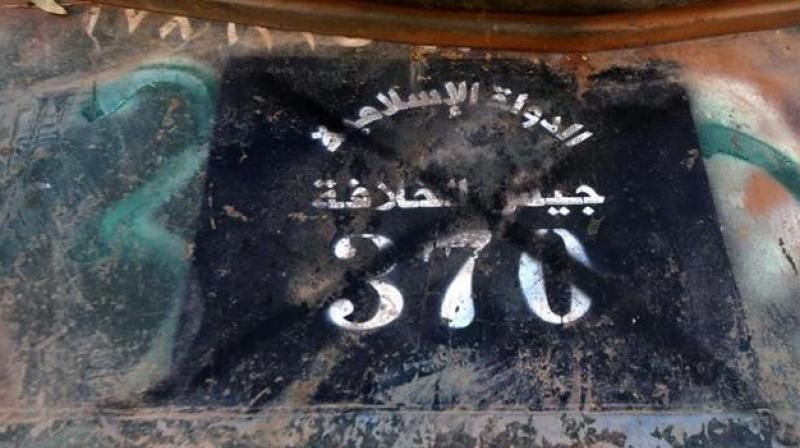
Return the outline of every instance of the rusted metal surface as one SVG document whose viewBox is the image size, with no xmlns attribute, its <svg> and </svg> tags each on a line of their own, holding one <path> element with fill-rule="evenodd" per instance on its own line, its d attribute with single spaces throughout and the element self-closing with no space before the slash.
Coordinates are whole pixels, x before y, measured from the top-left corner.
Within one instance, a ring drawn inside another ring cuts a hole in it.
<svg viewBox="0 0 800 448">
<path fill-rule="evenodd" d="M 104 0 L 99 3 L 284 29 L 391 41 L 421 45 L 464 46 L 482 48 L 563 52 L 581 52 L 640 46 L 742 32 L 779 28 L 797 24 L 800 19 L 800 0 L 768 0 L 762 1 L 736 0 L 658 9 L 585 16 L 560 16 L 423 9 L 390 5 L 373 5 L 349 0 L 331 1 L 309 0 L 296 1 L 180 0 Z"/>
<path fill-rule="evenodd" d="M 556 2 L 519 0 L 379 0 L 368 0 L 363 3 L 389 4 L 431 9 L 446 9 L 519 13 L 552 14 L 599 14 L 634 10 L 653 9 L 674 6 L 681 6 L 706 1 L 704 0 L 564 0 Z"/>
<path fill-rule="evenodd" d="M 594 54 L 509 53 L 411 46 L 211 22 L 109 7 L 79 6 L 62 20 L 31 10 L 13 10 L 0 17 L 0 133 L 0 443 L 4 446 L 506 446 L 579 447 L 798 446 L 800 349 L 798 290 L 800 168 L 798 30 L 789 29 Z M 381 314 L 369 280 L 376 276 L 402 293 L 403 311 Z M 473 313 L 447 306 L 447 290 L 471 273 Z M 584 204 L 578 185 L 588 185 L 605 198 Z M 353 300 L 354 314 L 333 316 L 343 297 Z M 382 254 L 376 234 L 390 238 L 398 249 Z M 538 259 L 543 268 L 543 291 L 533 289 Z M 536 190 L 554 203 L 552 213 L 531 193 Z M 468 179 L 465 198 L 449 181 Z M 352 233 L 372 234 L 343 244 L 337 243 Z M 589 297 L 575 301 L 574 285 Z M 378 315 L 371 329 L 356 328 Z M 593 134 L 570 146 L 585 131 Z"/>
</svg>

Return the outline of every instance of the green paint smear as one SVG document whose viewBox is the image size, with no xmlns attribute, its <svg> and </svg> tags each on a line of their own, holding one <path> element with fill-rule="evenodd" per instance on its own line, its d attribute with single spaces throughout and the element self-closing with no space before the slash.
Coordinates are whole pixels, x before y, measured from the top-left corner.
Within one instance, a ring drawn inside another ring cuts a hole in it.
<svg viewBox="0 0 800 448">
<path fill-rule="evenodd" d="M 203 171 L 208 155 L 218 85 L 215 78 L 201 68 L 185 64 L 155 64 L 136 69 L 118 81 L 93 87 L 90 101 L 82 109 L 82 115 L 91 122 L 116 113 L 135 112 L 139 102 L 136 98 L 148 89 L 160 89 L 173 92 L 183 100 L 193 116 L 194 129 L 193 134 L 179 151 L 162 164 L 144 184 L 105 211 L 100 223 L 99 233 L 101 244 L 124 259 L 156 266 L 169 279 L 173 289 L 164 299 L 167 312 L 150 344 L 150 348 L 125 380 L 130 392 L 139 392 L 166 373 L 171 365 L 180 312 L 186 291 L 191 261 L 186 257 L 188 244 L 181 235 L 172 232 L 156 215 L 174 196 L 186 188 L 197 174 Z"/>
<path fill-rule="evenodd" d="M 729 156 L 747 162 L 764 171 L 777 181 L 794 196 L 796 200 L 800 201 L 800 165 L 777 149 L 762 141 L 742 132 L 714 122 L 698 122 L 696 126 L 701 147 L 705 158 L 710 158 L 717 154 Z"/>
</svg>

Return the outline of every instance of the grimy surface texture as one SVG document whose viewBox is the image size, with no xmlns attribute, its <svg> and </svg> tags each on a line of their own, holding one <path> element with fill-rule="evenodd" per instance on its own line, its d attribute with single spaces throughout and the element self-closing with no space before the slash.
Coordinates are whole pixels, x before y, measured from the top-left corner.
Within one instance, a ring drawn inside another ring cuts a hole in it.
<svg viewBox="0 0 800 448">
<path fill-rule="evenodd" d="M 776 447 L 800 445 L 800 320 L 798 258 L 800 254 L 800 115 L 798 33 L 792 29 L 589 55 L 505 53 L 401 45 L 273 30 L 81 4 L 60 19 L 26 8 L 5 8 L 0 23 L 0 219 L 0 446 L 291 446 Z"/>
</svg>

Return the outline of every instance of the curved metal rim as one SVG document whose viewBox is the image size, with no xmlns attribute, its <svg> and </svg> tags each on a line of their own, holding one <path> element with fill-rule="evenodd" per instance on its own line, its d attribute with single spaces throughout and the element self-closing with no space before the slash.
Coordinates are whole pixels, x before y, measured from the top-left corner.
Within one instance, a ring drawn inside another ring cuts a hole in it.
<svg viewBox="0 0 800 448">
<path fill-rule="evenodd" d="M 529 50 L 555 52 L 589 52 L 641 46 L 737 33 L 787 27 L 800 24 L 800 0 L 735 0 L 660 9 L 587 16 L 583 15 L 562 16 L 420 9 L 401 6 L 366 4 L 351 0 L 98 0 L 97 2 L 111 5 L 288 30 L 390 41 L 418 45 L 454 46 L 510 50 Z"/>
</svg>

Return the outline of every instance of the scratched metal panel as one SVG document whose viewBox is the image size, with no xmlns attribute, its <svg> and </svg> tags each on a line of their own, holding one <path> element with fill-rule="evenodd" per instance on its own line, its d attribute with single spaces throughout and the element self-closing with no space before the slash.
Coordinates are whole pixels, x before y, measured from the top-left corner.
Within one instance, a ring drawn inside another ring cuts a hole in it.
<svg viewBox="0 0 800 448">
<path fill-rule="evenodd" d="M 0 21 L 0 227 L 0 446 L 660 446 L 797 446 L 800 363 L 797 257 L 800 186 L 796 30 L 789 30 L 591 55 L 512 54 L 415 47 L 247 27 L 108 8 L 78 6 L 62 21 L 16 7 L 0 16 Z"/>
</svg>

